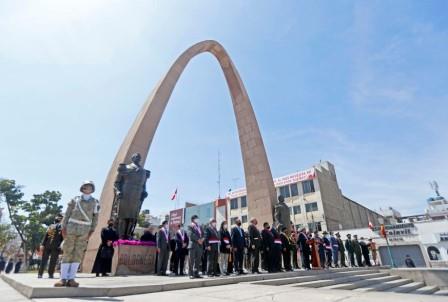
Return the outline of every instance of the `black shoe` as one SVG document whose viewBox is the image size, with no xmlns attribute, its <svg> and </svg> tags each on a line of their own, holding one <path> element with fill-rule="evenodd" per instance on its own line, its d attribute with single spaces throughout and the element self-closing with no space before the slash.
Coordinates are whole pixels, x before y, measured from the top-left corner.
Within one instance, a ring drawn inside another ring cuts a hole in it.
<svg viewBox="0 0 448 302">
<path fill-rule="evenodd" d="M 49 279 L 54 279 L 54 276 L 53 275 L 49 275 Z"/>
<path fill-rule="evenodd" d="M 98 273 L 96 273 L 96 277 L 99 277 L 101 275 Z"/>
<path fill-rule="evenodd" d="M 202 279 L 203 277 L 199 275 L 195 275 L 194 278 L 198 279 Z"/>
<path fill-rule="evenodd" d="M 107 277 L 110 275 L 107 273 L 102 273 L 101 276 L 103 277 Z"/>
<path fill-rule="evenodd" d="M 40 279 L 42 278 L 42 275 L 38 275 L 37 278 Z"/>
</svg>

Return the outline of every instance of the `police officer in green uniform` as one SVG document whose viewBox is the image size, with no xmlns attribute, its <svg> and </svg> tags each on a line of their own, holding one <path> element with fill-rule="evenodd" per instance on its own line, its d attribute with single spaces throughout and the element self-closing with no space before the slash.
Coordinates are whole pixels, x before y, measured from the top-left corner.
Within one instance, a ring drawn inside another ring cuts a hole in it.
<svg viewBox="0 0 448 302">
<path fill-rule="evenodd" d="M 58 287 L 68 286 L 66 287 L 77 287 L 80 285 L 75 280 L 76 274 L 85 252 L 88 240 L 94 231 L 98 221 L 99 203 L 97 199 L 93 198 L 91 194 L 96 190 L 93 181 L 87 181 L 82 184 L 80 190 L 83 195 L 74 197 L 69 203 L 62 223 L 62 235 L 64 236 L 63 249 L 63 256 L 61 266 L 61 279 L 53 286 Z"/>
<path fill-rule="evenodd" d="M 49 278 L 53 278 L 55 269 L 59 255 L 61 251 L 60 247 L 63 240 L 62 233 L 62 228 L 61 223 L 63 216 L 59 213 L 55 218 L 54 224 L 51 224 L 48 228 L 40 247 L 42 254 L 42 261 L 39 267 L 38 278 L 42 278 L 44 270 L 47 264 L 49 257 L 50 259 L 48 270 Z"/>
</svg>

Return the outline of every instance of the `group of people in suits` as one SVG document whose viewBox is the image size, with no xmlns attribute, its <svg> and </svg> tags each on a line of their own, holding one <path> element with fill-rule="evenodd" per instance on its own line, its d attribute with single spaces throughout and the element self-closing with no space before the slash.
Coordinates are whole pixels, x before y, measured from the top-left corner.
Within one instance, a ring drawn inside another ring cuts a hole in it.
<svg viewBox="0 0 448 302">
<path fill-rule="evenodd" d="M 211 277 L 234 274 L 240 275 L 248 272 L 257 273 L 262 269 L 268 272 L 290 271 L 294 268 L 298 268 L 297 259 L 291 249 L 297 254 L 297 249 L 292 248 L 293 244 L 291 234 L 286 227 L 281 226 L 277 229 L 265 222 L 262 231 L 258 230 L 258 222 L 256 218 L 251 219 L 247 232 L 242 227 L 241 219 L 236 219 L 233 228 L 229 227 L 227 221 L 223 221 L 218 228 L 216 219 L 212 218 L 205 226 L 201 226 L 198 215 L 192 215 L 190 224 L 186 228 L 181 224 L 177 225 L 175 231 L 170 233 L 168 227 L 168 221 L 163 222 L 157 234 L 156 240 L 158 256 L 156 271 L 158 275 L 167 275 L 168 263 L 172 275 L 185 275 L 185 261 L 188 260 L 188 275 L 192 278 L 201 278 L 205 275 Z"/>
<path fill-rule="evenodd" d="M 347 241 L 343 241 L 339 233 L 328 232 L 324 231 L 321 236 L 318 231 L 314 232 L 307 232 L 305 228 L 296 231 L 292 223 L 289 228 L 283 225 L 271 225 L 265 221 L 260 232 L 258 228 L 258 222 L 256 218 L 251 219 L 246 232 L 242 227 L 241 220 L 236 219 L 233 227 L 229 227 L 227 221 L 223 221 L 218 228 L 215 218 L 210 219 L 208 223 L 202 226 L 197 215 L 193 215 L 190 222 L 185 229 L 183 224 L 179 224 L 171 235 L 168 228 L 168 221 L 164 221 L 156 236 L 158 257 L 156 270 L 158 275 L 167 275 L 168 267 L 172 275 L 186 275 L 186 268 L 185 263 L 188 259 L 188 274 L 190 278 L 201 278 L 206 275 L 210 277 L 233 274 L 260 273 L 261 270 L 272 273 L 297 269 L 326 269 L 335 267 L 360 266 L 371 266 L 371 255 L 374 265 L 378 263 L 376 245 L 371 238 L 368 242 L 362 237 L 359 241 L 356 235 L 351 240 L 351 234 L 347 234 Z"/>
</svg>

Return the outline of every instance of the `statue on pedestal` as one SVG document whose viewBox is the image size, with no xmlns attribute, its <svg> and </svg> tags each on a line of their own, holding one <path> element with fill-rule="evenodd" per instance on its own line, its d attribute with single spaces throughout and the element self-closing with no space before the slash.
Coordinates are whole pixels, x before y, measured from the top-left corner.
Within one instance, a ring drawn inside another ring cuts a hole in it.
<svg viewBox="0 0 448 302">
<path fill-rule="evenodd" d="M 290 230 L 290 220 L 291 222 L 290 215 L 290 211 L 289 206 L 285 204 L 284 200 L 284 196 L 280 195 L 278 197 L 278 202 L 274 210 L 274 223 L 277 229 L 277 230 L 281 230 L 282 227 L 286 227 L 288 233 Z"/>
<path fill-rule="evenodd" d="M 146 182 L 150 175 L 150 171 L 146 170 L 140 166 L 141 156 L 138 152 L 132 155 L 130 164 L 121 163 L 118 168 L 118 174 L 114 186 L 115 195 L 112 213 L 112 218 L 116 220 L 118 234 L 121 239 L 127 239 L 132 238 L 135 227 L 137 223 L 137 219 L 140 212 L 143 201 L 147 197 L 146 186 Z"/>
</svg>

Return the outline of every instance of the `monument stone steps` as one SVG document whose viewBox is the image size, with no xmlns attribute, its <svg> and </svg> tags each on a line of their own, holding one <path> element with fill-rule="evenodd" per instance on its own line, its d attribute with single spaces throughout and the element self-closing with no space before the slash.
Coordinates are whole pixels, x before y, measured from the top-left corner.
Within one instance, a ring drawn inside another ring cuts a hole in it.
<svg viewBox="0 0 448 302">
<path fill-rule="evenodd" d="M 378 282 L 375 284 L 369 285 L 366 287 L 359 287 L 353 290 L 362 292 L 371 291 L 383 291 L 412 282 L 412 280 L 406 279 L 404 279 L 398 276 L 390 276 L 395 278 L 392 278 L 394 279 L 384 282 Z"/>
<path fill-rule="evenodd" d="M 386 292 L 387 292 L 408 293 L 423 287 L 425 286 L 425 283 L 423 282 L 412 282 L 412 280 L 411 279 L 409 283 L 399 286 L 386 290 Z"/>
<path fill-rule="evenodd" d="M 348 276 L 337 276 L 332 278 L 320 280 L 305 282 L 300 283 L 295 286 L 299 287 L 315 287 L 313 288 L 325 287 L 338 284 L 351 282 L 368 279 L 387 276 L 387 273 L 374 272 L 376 273 L 364 274 L 356 275 L 356 274 Z"/>
<path fill-rule="evenodd" d="M 424 286 L 422 287 L 417 289 L 409 293 L 415 294 L 428 295 L 429 295 L 434 293 L 440 290 L 438 286 Z"/>
<path fill-rule="evenodd" d="M 374 268 L 360 268 L 353 270 L 339 271 L 335 270 L 329 271 L 320 271 L 311 275 L 300 276 L 288 278 L 282 278 L 270 280 L 265 280 L 254 282 L 251 284 L 262 285 L 280 286 L 287 287 L 297 287 L 320 288 L 330 290 L 351 290 L 359 292 L 385 292 L 405 294 L 433 295 L 442 296 L 448 296 L 448 290 L 442 290 L 437 286 L 428 285 L 421 281 L 404 278 L 398 275 L 393 275 L 386 270 Z"/>
<path fill-rule="evenodd" d="M 448 290 L 440 290 L 438 291 L 437 291 L 434 293 L 432 294 L 439 296 L 448 296 Z"/>
<path fill-rule="evenodd" d="M 287 285 L 291 284 L 294 285 L 301 282 L 306 282 L 327 279 L 340 276 L 343 277 L 358 274 L 356 275 L 369 274 L 373 272 L 379 273 L 379 270 L 369 269 L 364 270 L 354 269 L 338 269 L 338 271 L 317 270 L 313 271 L 306 271 L 308 272 L 303 271 L 303 275 L 295 277 L 283 278 L 278 278 L 271 280 L 265 280 L 254 282 L 252 284 L 265 285 L 272 285 L 276 286 Z"/>
<path fill-rule="evenodd" d="M 375 278 L 345 283 L 333 285 L 324 288 L 333 289 L 341 289 L 352 290 L 360 288 L 365 288 L 365 286 L 373 286 L 379 284 L 385 284 L 390 281 L 394 281 L 398 279 L 400 279 L 400 277 L 396 276 L 391 276 L 387 274 L 384 275 L 376 278 Z"/>
</svg>

